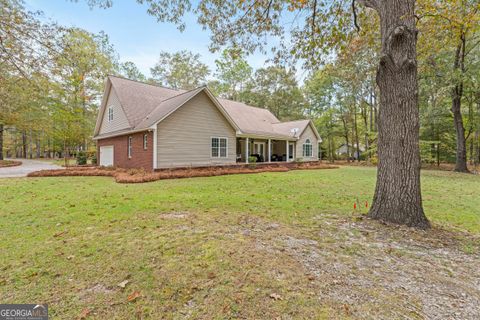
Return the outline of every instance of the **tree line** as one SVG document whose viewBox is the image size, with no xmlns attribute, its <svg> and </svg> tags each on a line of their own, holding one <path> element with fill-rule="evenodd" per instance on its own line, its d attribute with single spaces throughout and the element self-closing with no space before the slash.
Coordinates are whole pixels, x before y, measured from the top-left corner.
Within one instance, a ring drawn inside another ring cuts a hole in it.
<svg viewBox="0 0 480 320">
<path fill-rule="evenodd" d="M 106 76 L 113 73 L 130 79 L 186 90 L 205 84 L 218 96 L 269 109 L 281 120 L 292 120 L 308 117 L 313 119 L 323 139 L 321 147 L 323 157 L 333 161 L 337 159 L 377 161 L 379 90 L 376 84 L 377 67 L 380 45 L 377 28 L 378 19 L 365 11 L 357 18 L 362 21 L 362 29 L 348 37 L 328 58 L 305 66 L 306 77 L 299 82 L 296 68 L 277 59 L 269 66 L 255 70 L 247 63 L 245 50 L 237 46 L 231 46 L 221 52 L 213 71 L 201 61 L 201 55 L 189 51 L 161 52 L 158 61 L 151 69 L 151 77 L 144 76 L 133 62 L 121 62 L 106 33 L 93 34 L 79 28 L 66 28 L 54 23 L 42 22 L 40 13 L 27 11 L 18 0 L 0 0 L 2 6 L 0 28 L 0 156 L 25 158 L 63 156 L 79 150 L 95 151 L 94 144 L 91 139 Z M 418 57 L 419 73 L 420 147 L 422 161 L 427 163 L 456 162 L 457 171 L 466 171 L 468 162 L 477 166 L 480 160 L 480 44 L 478 6 L 473 2 L 455 2 L 456 8 L 446 2 L 441 6 L 430 1 L 421 1 L 417 3 L 424 15 L 418 18 L 419 34 Z M 345 151 L 339 155 L 340 145 Z"/>
</svg>

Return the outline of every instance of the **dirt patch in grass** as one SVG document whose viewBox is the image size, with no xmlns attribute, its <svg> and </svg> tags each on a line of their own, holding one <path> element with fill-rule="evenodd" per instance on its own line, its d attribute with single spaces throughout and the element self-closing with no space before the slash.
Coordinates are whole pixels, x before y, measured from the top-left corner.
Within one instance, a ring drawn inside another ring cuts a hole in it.
<svg viewBox="0 0 480 320">
<path fill-rule="evenodd" d="M 19 166 L 23 163 L 21 161 L 5 160 L 0 160 L 0 168 L 5 167 L 10 167 Z"/>
<path fill-rule="evenodd" d="M 402 318 L 425 319 L 478 319 L 480 315 L 480 256 L 479 252 L 480 240 L 467 235 L 436 229 L 425 232 L 402 227 L 385 225 L 366 220 L 334 219 L 329 222 L 322 217 L 322 225 L 312 238 L 282 235 L 274 245 L 259 246 L 267 250 L 288 255 L 300 262 L 312 281 L 316 284 L 318 299 L 356 319 L 397 319 Z M 466 242 L 474 246 L 470 255 L 463 250 Z"/>
<path fill-rule="evenodd" d="M 76 167 L 54 170 L 42 170 L 28 174 L 28 177 L 48 177 L 71 176 L 109 176 L 114 177 L 115 181 L 119 183 L 139 183 L 150 182 L 165 179 L 176 179 L 198 177 L 205 177 L 226 175 L 239 174 L 246 174 L 268 172 L 286 172 L 292 170 L 323 169 L 333 169 L 338 167 L 328 165 L 318 162 L 307 162 L 303 163 L 273 164 L 251 165 L 240 165 L 216 167 L 187 168 L 169 169 L 164 169 L 152 172 L 141 169 L 130 169 L 97 167 Z"/>
<path fill-rule="evenodd" d="M 319 215 L 316 224 L 306 227 L 300 225 L 286 225 L 276 221 L 234 212 L 215 213 L 203 211 L 165 211 L 153 213 L 138 213 L 101 219 L 85 228 L 78 228 L 79 221 L 68 226 L 68 232 L 61 237 L 49 236 L 39 251 L 18 249 L 10 253 L 9 259 L 0 260 L 0 298 L 7 303 L 17 301 L 43 301 L 48 304 L 54 318 L 73 319 L 87 313 L 91 319 L 131 318 L 148 319 L 441 319 L 478 319 L 480 299 L 480 258 L 476 243 L 470 255 L 461 249 L 467 239 L 473 243 L 478 240 L 466 235 L 435 229 L 425 232 L 385 225 L 362 219 L 359 215 L 343 218 L 333 215 Z"/>
</svg>

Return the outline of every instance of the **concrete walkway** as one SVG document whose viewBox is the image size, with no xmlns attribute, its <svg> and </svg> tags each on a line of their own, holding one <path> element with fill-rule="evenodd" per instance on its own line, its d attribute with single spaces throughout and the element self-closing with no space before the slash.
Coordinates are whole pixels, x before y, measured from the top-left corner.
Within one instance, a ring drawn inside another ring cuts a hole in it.
<svg viewBox="0 0 480 320">
<path fill-rule="evenodd" d="M 19 166 L 7 167 L 0 168 L 0 178 L 19 177 L 25 177 L 28 173 L 41 170 L 56 169 L 62 169 L 62 167 L 57 165 L 52 164 L 48 162 L 44 161 L 25 159 L 5 159 L 10 160 L 20 161 L 23 163 Z"/>
</svg>

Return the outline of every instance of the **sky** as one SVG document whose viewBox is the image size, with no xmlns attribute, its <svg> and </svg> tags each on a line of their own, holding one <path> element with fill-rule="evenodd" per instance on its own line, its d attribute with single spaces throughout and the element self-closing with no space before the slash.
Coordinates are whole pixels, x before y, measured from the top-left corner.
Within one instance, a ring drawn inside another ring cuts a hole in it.
<svg viewBox="0 0 480 320">
<path fill-rule="evenodd" d="M 132 0 L 119 0 L 113 1 L 113 7 L 106 9 L 96 8 L 90 9 L 85 0 L 72 1 L 68 0 L 25 0 L 26 8 L 30 10 L 42 10 L 46 18 L 68 27 L 78 27 L 93 33 L 105 32 L 114 46 L 120 57 L 120 62 L 133 61 L 145 75 L 150 76 L 150 68 L 154 66 L 161 51 L 175 52 L 182 50 L 188 50 L 201 55 L 201 61 L 208 65 L 211 71 L 215 72 L 215 59 L 219 58 L 219 53 L 212 54 L 208 49 L 210 32 L 203 30 L 201 26 L 196 23 L 196 18 L 192 15 L 185 16 L 186 28 L 184 32 L 180 32 L 173 24 L 157 22 L 155 18 L 147 14 L 147 6 L 139 4 Z M 264 67 L 267 56 L 258 53 L 246 58 L 254 69 Z"/>
</svg>

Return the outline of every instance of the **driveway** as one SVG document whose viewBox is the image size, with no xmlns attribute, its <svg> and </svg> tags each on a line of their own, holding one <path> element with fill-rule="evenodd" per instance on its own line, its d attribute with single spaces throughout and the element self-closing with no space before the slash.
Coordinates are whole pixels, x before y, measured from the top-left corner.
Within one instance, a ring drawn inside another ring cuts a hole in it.
<svg viewBox="0 0 480 320">
<path fill-rule="evenodd" d="M 21 161 L 23 163 L 19 166 L 9 167 L 0 168 L 0 178 L 19 177 L 25 177 L 28 173 L 41 170 L 56 169 L 62 169 L 62 167 L 57 165 L 52 164 L 47 162 L 37 160 L 23 159 L 11 159 L 13 160 Z"/>
</svg>

